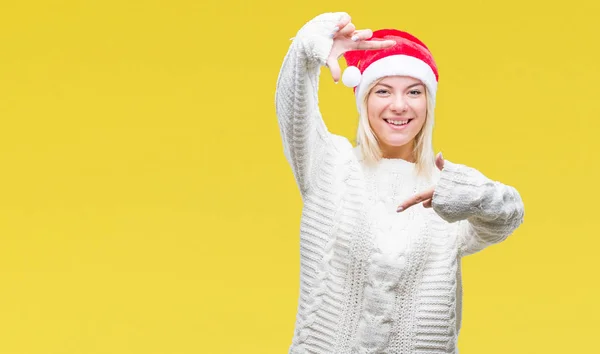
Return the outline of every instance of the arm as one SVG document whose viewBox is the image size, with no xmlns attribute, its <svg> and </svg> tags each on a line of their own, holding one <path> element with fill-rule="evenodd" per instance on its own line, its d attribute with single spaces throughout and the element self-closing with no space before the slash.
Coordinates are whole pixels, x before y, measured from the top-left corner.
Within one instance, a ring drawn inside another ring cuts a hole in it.
<svg viewBox="0 0 600 354">
<path fill-rule="evenodd" d="M 277 82 L 275 102 L 277 115 L 286 158 L 291 166 L 302 195 L 310 188 L 310 179 L 316 169 L 317 156 L 330 142 L 330 135 L 321 116 L 318 105 L 318 86 L 320 67 L 325 64 L 333 45 L 333 40 L 330 36 L 344 13 L 327 13 L 318 16 L 303 26 L 298 32 L 289 48 L 282 65 Z"/>
<path fill-rule="evenodd" d="M 524 215 L 524 206 L 518 191 L 514 188 L 489 179 L 475 169 L 459 164 L 454 164 L 446 160 L 433 196 L 432 205 L 435 212 L 448 222 L 454 222 L 459 221 L 458 229 L 459 247 L 460 254 L 464 256 L 478 252 L 490 245 L 501 242 L 514 232 L 523 221 Z"/>
</svg>

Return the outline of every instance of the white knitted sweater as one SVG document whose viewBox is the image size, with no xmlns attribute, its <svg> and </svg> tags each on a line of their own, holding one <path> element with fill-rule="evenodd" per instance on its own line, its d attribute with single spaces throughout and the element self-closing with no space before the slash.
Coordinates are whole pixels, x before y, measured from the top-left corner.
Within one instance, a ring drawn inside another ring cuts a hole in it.
<svg viewBox="0 0 600 354">
<path fill-rule="evenodd" d="M 303 207 L 300 231 L 300 252 L 301 264 L 299 301 L 293 339 L 288 353 L 346 354 L 351 353 L 458 353 L 456 345 L 461 323 L 461 300 L 462 296 L 460 258 L 506 239 L 522 222 L 524 211 L 519 193 L 513 188 L 487 178 L 475 169 L 446 161 L 443 171 L 435 170 L 434 179 L 428 182 L 415 175 L 415 164 L 399 159 L 384 159 L 375 168 L 365 167 L 359 148 L 353 148 L 348 139 L 329 133 L 319 112 L 317 91 L 320 68 L 324 64 L 334 42 L 329 36 L 343 13 L 326 13 L 318 16 L 303 26 L 294 39 L 284 60 L 277 83 L 276 107 L 285 155 L 291 166 L 302 195 Z M 433 208 L 425 208 L 420 204 L 396 214 L 396 207 L 412 194 L 435 185 Z"/>
</svg>

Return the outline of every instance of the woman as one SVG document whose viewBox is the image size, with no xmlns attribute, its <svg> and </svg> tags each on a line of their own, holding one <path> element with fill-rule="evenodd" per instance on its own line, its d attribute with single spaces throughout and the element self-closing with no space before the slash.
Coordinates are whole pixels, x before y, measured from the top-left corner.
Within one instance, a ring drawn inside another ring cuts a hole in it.
<svg viewBox="0 0 600 354">
<path fill-rule="evenodd" d="M 284 60 L 277 83 L 276 108 L 286 157 L 291 165 L 302 196 L 303 209 L 300 233 L 301 270 L 299 304 L 290 353 L 458 353 L 456 346 L 461 323 L 461 300 L 462 296 L 460 259 L 505 239 L 523 222 L 524 209 L 519 193 L 512 187 L 490 180 L 474 169 L 434 157 L 431 143 L 438 72 L 430 52 L 421 41 L 407 33 L 395 30 L 356 30 L 347 13 L 327 13 L 318 16 L 302 27 L 295 37 Z M 318 108 L 318 79 L 321 66 L 327 66 L 337 84 L 341 74 L 337 60 L 343 54 L 348 66 L 341 80 L 354 89 L 360 115 L 356 148 L 347 139 L 328 133 Z"/>
</svg>

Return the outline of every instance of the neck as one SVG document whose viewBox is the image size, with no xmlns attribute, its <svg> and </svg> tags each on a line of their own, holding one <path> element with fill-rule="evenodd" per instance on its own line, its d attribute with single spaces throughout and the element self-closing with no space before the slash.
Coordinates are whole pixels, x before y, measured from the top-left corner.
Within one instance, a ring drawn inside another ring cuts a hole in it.
<svg viewBox="0 0 600 354">
<path fill-rule="evenodd" d="M 392 146 L 394 147 L 386 146 L 381 146 L 382 153 L 382 157 L 388 159 L 402 159 L 414 163 L 416 160 L 414 156 L 414 146 L 412 142 L 401 146 Z"/>
</svg>

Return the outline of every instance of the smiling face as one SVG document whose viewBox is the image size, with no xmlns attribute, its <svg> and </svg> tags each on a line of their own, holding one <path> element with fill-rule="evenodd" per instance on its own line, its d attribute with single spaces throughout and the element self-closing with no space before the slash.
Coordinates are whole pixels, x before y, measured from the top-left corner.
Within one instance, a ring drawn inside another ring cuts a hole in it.
<svg viewBox="0 0 600 354">
<path fill-rule="evenodd" d="M 367 109 L 369 123 L 378 140 L 384 158 L 401 158 L 413 162 L 414 160 L 413 152 L 414 140 L 426 121 L 427 115 L 427 100 L 425 86 L 420 80 L 405 76 L 390 76 L 382 79 L 372 88 L 367 97 Z"/>
</svg>

